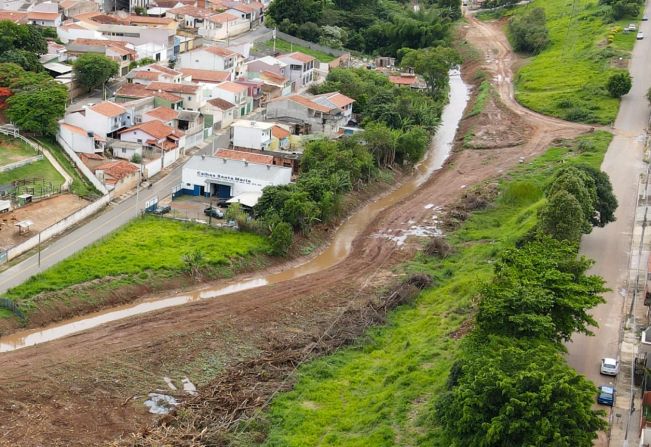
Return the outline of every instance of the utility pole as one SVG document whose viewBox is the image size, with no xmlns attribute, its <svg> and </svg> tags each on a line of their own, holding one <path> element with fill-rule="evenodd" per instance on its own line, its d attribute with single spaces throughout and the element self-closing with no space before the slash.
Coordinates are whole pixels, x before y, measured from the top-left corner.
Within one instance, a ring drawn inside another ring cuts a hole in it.
<svg viewBox="0 0 651 447">
<path fill-rule="evenodd" d="M 273 52 L 275 56 L 276 50 L 276 43 L 277 29 L 275 26 L 272 32 L 273 38 Z"/>
<path fill-rule="evenodd" d="M 212 205 L 213 203 L 211 197 L 210 203 L 209 221 L 208 223 L 210 227 L 211 225 L 212 218 L 212 214 L 214 211 Z"/>
<path fill-rule="evenodd" d="M 39 231 L 38 237 L 39 235 L 38 248 L 38 266 L 40 269 L 41 263 L 41 232 Z"/>
<path fill-rule="evenodd" d="M 140 186 L 142 179 L 142 174 L 140 170 L 138 172 L 138 178 L 136 196 L 136 205 L 135 203 L 136 211 L 136 217 L 138 217 L 139 211 L 138 207 L 139 199 L 139 192 Z"/>
</svg>

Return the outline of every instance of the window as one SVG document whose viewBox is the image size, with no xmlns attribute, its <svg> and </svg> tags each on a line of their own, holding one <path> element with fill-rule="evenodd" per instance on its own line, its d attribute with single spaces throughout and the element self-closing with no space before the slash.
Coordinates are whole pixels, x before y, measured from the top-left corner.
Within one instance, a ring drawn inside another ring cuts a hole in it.
<svg viewBox="0 0 651 447">
<path fill-rule="evenodd" d="M 122 154 L 125 154 L 126 152 L 126 148 L 122 148 L 121 150 Z"/>
<path fill-rule="evenodd" d="M 139 143 L 142 143 L 142 139 L 137 139 L 138 144 Z"/>
</svg>

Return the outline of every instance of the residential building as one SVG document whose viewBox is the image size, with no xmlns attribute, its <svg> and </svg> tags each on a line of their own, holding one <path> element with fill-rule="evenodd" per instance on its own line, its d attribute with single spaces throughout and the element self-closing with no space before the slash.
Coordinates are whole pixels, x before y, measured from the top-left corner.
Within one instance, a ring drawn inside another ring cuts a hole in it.
<svg viewBox="0 0 651 447">
<path fill-rule="evenodd" d="M 153 152 L 160 153 L 161 169 L 177 160 L 185 147 L 185 133 L 179 130 L 168 126 L 159 120 L 150 120 L 131 127 L 120 132 L 120 141 L 125 142 L 136 143 L 142 146 L 140 157 L 145 157 L 144 152 Z M 128 148 L 122 146 L 123 156 L 134 156 L 128 153 Z"/>
<path fill-rule="evenodd" d="M 335 92 L 329 94 L 310 97 L 298 95 L 277 98 L 270 101 L 267 105 L 267 119 L 273 119 L 294 126 L 296 134 L 300 133 L 321 132 L 328 134 L 336 134 L 340 128 L 347 125 L 352 115 L 352 106 L 353 100 L 339 93 Z"/>
<path fill-rule="evenodd" d="M 250 22 L 246 19 L 236 15 L 226 12 L 210 15 L 198 29 L 198 34 L 206 39 L 215 41 L 222 40 L 226 40 L 232 37 L 246 32 L 250 30 Z"/>
<path fill-rule="evenodd" d="M 256 79 L 238 78 L 235 83 L 245 86 L 247 89 L 247 96 L 251 98 L 253 102 L 253 109 L 261 107 L 265 101 L 265 94 L 263 90 L 264 83 L 262 80 Z"/>
<path fill-rule="evenodd" d="M 7 20 L 17 24 L 27 24 L 27 12 L 8 10 L 0 10 L 0 21 Z"/>
<path fill-rule="evenodd" d="M 243 120 L 238 120 L 231 124 L 231 141 L 234 149 L 252 149 L 262 151 L 268 150 L 271 144 L 273 123 Z"/>
<path fill-rule="evenodd" d="M 229 71 L 210 70 L 186 68 L 180 68 L 179 70 L 188 81 L 200 84 L 206 84 L 215 85 L 227 81 L 232 80 L 233 73 Z"/>
<path fill-rule="evenodd" d="M 246 63 L 248 72 L 258 73 L 267 72 L 275 73 L 288 79 L 289 69 L 289 64 L 271 56 L 265 56 Z"/>
<path fill-rule="evenodd" d="M 247 79 L 260 80 L 263 84 L 261 88 L 264 95 L 263 104 L 277 97 L 290 95 L 292 90 L 292 83 L 288 78 L 273 72 L 267 71 L 263 71 L 259 73 L 255 73 L 247 72 Z"/>
<path fill-rule="evenodd" d="M 182 98 L 182 108 L 190 110 L 198 110 L 205 104 L 205 100 L 203 96 L 203 92 L 199 85 L 190 83 L 176 83 L 152 82 L 145 87 L 145 88 L 151 92 L 164 92 L 172 94 Z"/>
<path fill-rule="evenodd" d="M 150 64 L 144 66 L 138 67 L 130 71 L 126 77 L 127 77 L 128 82 L 147 85 L 152 82 L 179 83 L 187 79 L 181 72 L 160 64 Z"/>
<path fill-rule="evenodd" d="M 119 67 L 119 76 L 125 76 L 129 71 L 129 65 L 134 61 L 138 59 L 138 55 L 133 45 L 126 42 L 113 41 L 105 39 L 98 39 L 78 38 L 67 43 L 66 51 L 68 60 L 73 61 L 83 54 L 102 54 L 118 63 Z"/>
<path fill-rule="evenodd" d="M 285 150 L 285 151 L 290 149 L 290 131 L 279 125 L 274 125 L 272 129 L 272 140 L 271 149 L 274 150 Z"/>
<path fill-rule="evenodd" d="M 183 99 L 181 96 L 166 92 L 167 91 L 155 91 L 147 89 L 147 86 L 140 84 L 130 84 L 128 83 L 121 86 L 115 93 L 115 101 L 118 103 L 123 103 L 135 100 L 135 99 L 154 98 L 154 107 L 165 106 L 174 109 L 181 109 L 183 104 Z"/>
<path fill-rule="evenodd" d="M 235 115 L 238 108 L 236 105 L 220 98 L 215 98 L 208 100 L 201 110 L 204 116 L 209 116 L 211 117 L 214 129 L 220 129 L 228 127 L 234 120 Z"/>
<path fill-rule="evenodd" d="M 121 195 L 133 189 L 137 184 L 139 180 L 139 167 L 125 160 L 116 160 L 114 161 L 107 161 L 92 168 L 91 169 L 97 178 L 106 186 L 109 191 L 112 191 L 114 197 Z"/>
<path fill-rule="evenodd" d="M 117 136 L 119 131 L 133 124 L 133 115 L 122 105 L 108 101 L 104 101 L 91 106 L 85 106 L 81 109 L 69 112 L 64 117 L 64 123 L 79 127 L 86 130 L 91 135 L 96 135 L 102 138 L 113 137 Z M 75 150 L 74 146 L 70 146 Z"/>
<path fill-rule="evenodd" d="M 100 11 L 99 10 L 99 4 L 93 1 L 83 0 L 63 0 L 59 2 L 59 6 L 60 10 L 65 18 L 70 18 L 76 16 L 80 14 L 96 12 Z"/>
<path fill-rule="evenodd" d="M 238 54 L 228 49 L 214 46 L 205 46 L 189 52 L 181 54 L 179 58 L 178 66 L 183 69 L 189 68 L 193 69 L 212 70 L 227 71 L 234 72 L 238 63 Z"/>
<path fill-rule="evenodd" d="M 150 110 L 146 112 L 142 115 L 141 122 L 145 122 L 154 120 L 158 120 L 162 122 L 168 126 L 173 128 L 177 128 L 178 124 L 178 117 L 180 112 L 177 110 L 162 106 Z"/>
<path fill-rule="evenodd" d="M 234 82 L 227 81 L 214 86 L 213 93 L 214 97 L 222 99 L 236 105 L 237 108 L 234 117 L 236 119 L 247 115 L 253 111 L 253 100 L 248 94 L 248 87 Z"/>
<path fill-rule="evenodd" d="M 297 91 L 312 83 L 316 78 L 315 63 L 316 59 L 313 57 L 300 52 L 295 52 L 283 55 L 278 57 L 279 60 L 289 65 L 288 77 L 294 84 L 294 90 Z"/>
<path fill-rule="evenodd" d="M 184 166 L 182 172 L 182 182 L 181 187 L 184 193 L 197 196 L 201 195 L 209 197 L 213 196 L 222 199 L 229 199 L 247 193 L 256 193 L 259 197 L 266 186 L 285 185 L 291 183 L 292 168 L 250 162 L 243 160 L 236 160 L 214 156 L 193 156 Z"/>
<path fill-rule="evenodd" d="M 62 16 L 59 10 L 59 5 L 50 1 L 46 1 L 41 3 L 35 3 L 28 7 L 27 14 L 27 24 L 36 25 L 46 27 L 51 27 L 55 28 L 61 25 L 62 21 Z"/>
<path fill-rule="evenodd" d="M 81 127 L 63 122 L 59 122 L 59 127 L 58 140 L 61 141 L 74 151 L 78 153 L 86 154 L 103 153 L 105 147 L 106 139 L 100 135 L 85 130 Z"/>
</svg>

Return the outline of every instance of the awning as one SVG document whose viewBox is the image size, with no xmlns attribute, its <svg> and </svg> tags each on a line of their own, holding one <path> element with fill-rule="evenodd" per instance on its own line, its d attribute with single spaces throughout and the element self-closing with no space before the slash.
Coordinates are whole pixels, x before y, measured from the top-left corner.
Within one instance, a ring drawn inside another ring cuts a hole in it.
<svg viewBox="0 0 651 447">
<path fill-rule="evenodd" d="M 244 192 L 227 200 L 227 203 L 239 203 L 244 206 L 251 208 L 257 204 L 262 195 L 262 192 Z"/>
</svg>

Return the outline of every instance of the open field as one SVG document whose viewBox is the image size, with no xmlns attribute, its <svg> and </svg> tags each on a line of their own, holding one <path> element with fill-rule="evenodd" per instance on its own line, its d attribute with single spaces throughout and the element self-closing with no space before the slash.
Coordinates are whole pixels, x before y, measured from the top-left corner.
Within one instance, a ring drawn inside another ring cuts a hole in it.
<svg viewBox="0 0 651 447">
<path fill-rule="evenodd" d="M 603 7 L 593 0 L 579 0 L 571 2 L 564 0 L 535 0 L 531 4 L 508 11 L 507 15 L 525 13 L 529 8 L 538 7 L 545 9 L 551 44 L 539 54 L 525 60 L 515 78 L 515 92 L 517 100 L 530 109 L 544 114 L 578 122 L 608 124 L 614 121 L 619 105 L 619 99 L 610 97 L 605 88 L 608 77 L 617 69 L 625 68 L 635 41 L 635 32 L 626 33 L 622 30 L 631 22 L 638 22 L 628 19 L 610 23 L 605 23 Z"/>
<path fill-rule="evenodd" d="M 22 160 L 37 155 L 35 150 L 20 140 L 8 137 L 4 135 L 0 135 L 0 166 L 2 166 Z"/>
<path fill-rule="evenodd" d="M 281 39 L 276 39 L 276 52 L 286 53 L 294 51 L 298 51 L 309 55 L 314 57 L 320 61 L 326 63 L 331 61 L 335 59 L 335 56 L 305 47 L 288 42 Z M 262 43 L 265 47 L 273 49 L 274 45 L 273 39 Z"/>
<path fill-rule="evenodd" d="M 64 183 L 64 179 L 59 173 L 50 163 L 47 159 L 44 158 L 35 162 L 9 171 L 0 173 L 0 185 L 9 184 L 16 181 L 23 180 L 27 180 L 29 184 L 24 186 L 17 187 L 17 193 L 32 192 L 28 190 L 33 187 L 33 194 L 37 196 L 48 194 L 54 191 L 58 192 L 60 187 Z"/>
<path fill-rule="evenodd" d="M 262 426 L 271 426 L 266 446 L 336 445 L 341 446 L 393 446 L 409 439 L 411 445 L 436 445 L 436 431 L 431 421 L 433 403 L 444 385 L 458 345 L 457 341 L 472 325 L 474 299 L 483 283 L 492 275 L 492 262 L 503 249 L 510 247 L 535 224 L 537 210 L 543 202 L 543 189 L 555 170 L 564 162 L 589 164 L 598 168 L 612 136 L 601 132 L 581 139 L 586 150 L 580 151 L 576 142 L 570 146 L 554 147 L 528 165 L 517 168 L 500 183 L 500 196 L 487 210 L 475 213 L 460 229 L 447 236 L 457 252 L 445 260 L 441 260 L 421 255 L 406 268 L 411 272 L 426 272 L 432 275 L 437 286 L 423 292 L 413 306 L 406 306 L 392 314 L 386 327 L 372 330 L 367 340 L 356 346 L 312 362 L 301 368 L 293 391 L 279 395 L 272 404 L 267 420 Z"/>
<path fill-rule="evenodd" d="M 231 264 L 239 258 L 245 258 L 257 253 L 265 253 L 268 249 L 265 238 L 252 234 L 217 230 L 198 224 L 190 224 L 163 218 L 145 217 L 132 222 L 103 241 L 87 248 L 50 269 L 33 277 L 22 285 L 8 291 L 7 297 L 16 301 L 27 311 L 37 306 L 36 295 L 46 292 L 55 292 L 94 280 L 110 281 L 111 286 L 141 283 L 184 273 L 183 256 L 197 252 L 204 256 L 200 264 L 202 268 L 214 270 L 215 277 L 232 275 Z"/>
</svg>

